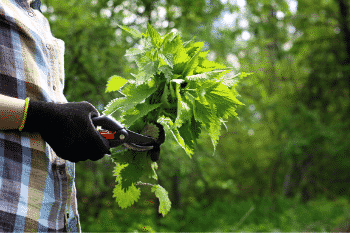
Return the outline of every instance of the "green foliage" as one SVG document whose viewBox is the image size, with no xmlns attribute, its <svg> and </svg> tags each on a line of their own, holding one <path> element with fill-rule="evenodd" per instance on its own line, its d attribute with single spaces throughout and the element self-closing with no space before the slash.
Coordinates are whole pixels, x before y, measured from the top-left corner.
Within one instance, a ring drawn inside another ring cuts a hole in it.
<svg viewBox="0 0 350 233">
<path fill-rule="evenodd" d="M 194 42 L 193 40 L 183 43 L 179 35 L 172 32 L 162 36 L 148 23 L 146 34 L 125 26 L 119 26 L 124 30 L 141 40 L 142 49 L 132 48 L 126 52 L 126 56 L 132 56 L 138 66 L 138 74 L 132 74 L 133 78 L 127 80 L 118 76 L 111 77 L 108 82 L 106 92 L 118 91 L 124 95 L 111 101 L 106 107 L 103 114 L 107 115 L 119 111 L 120 115 L 118 120 L 128 128 L 141 130 L 145 125 L 157 122 L 163 125 L 167 133 L 172 135 L 177 142 L 190 158 L 194 153 L 194 147 L 202 127 L 207 129 L 211 138 L 215 153 L 220 134 L 221 124 L 229 117 L 237 117 L 236 109 L 238 105 L 245 105 L 235 98 L 239 95 L 234 88 L 237 84 L 237 75 L 229 78 L 223 76 L 233 69 L 205 59 L 208 52 L 202 52 L 203 42 Z M 120 207 L 127 207 L 139 198 L 139 193 L 134 185 L 143 174 L 146 161 L 144 160 L 146 152 L 116 151 L 112 154 L 112 158 L 115 163 L 124 163 L 129 165 L 121 170 L 116 169 L 119 182 L 114 191 L 114 195 L 119 203 L 124 202 Z M 170 209 L 171 205 L 166 192 L 161 186 L 153 186 L 152 190 L 160 200 L 161 205 L 159 210 L 164 216 Z M 243 73 L 239 76 L 242 78 L 250 74 Z M 149 176 L 155 176 L 148 171 Z"/>
<path fill-rule="evenodd" d="M 139 118 L 145 118 L 141 115 L 135 114 L 136 106 L 139 102 L 146 101 L 142 104 L 144 112 L 147 109 L 153 110 L 150 105 L 156 103 L 161 105 L 154 106 L 158 111 L 158 115 L 154 116 L 152 120 L 156 121 L 160 120 L 162 116 L 174 116 L 174 109 L 178 110 L 175 119 L 170 118 L 168 128 L 176 131 L 176 128 L 180 128 L 183 123 L 190 122 L 193 113 L 197 122 L 201 122 L 206 128 L 211 130 L 214 148 L 215 152 L 216 141 L 220 135 L 221 120 L 233 116 L 238 116 L 235 112 L 237 105 L 243 105 L 227 86 L 232 86 L 233 79 L 228 80 L 221 76 L 232 69 L 226 68 L 222 65 L 206 60 L 204 56 L 208 52 L 201 52 L 204 43 L 192 43 L 194 42 L 183 43 L 179 35 L 174 36 L 173 32 L 169 33 L 162 38 L 156 30 L 150 25 L 148 25 L 147 38 L 141 38 L 146 41 L 150 38 L 153 47 L 144 51 L 138 49 L 136 54 L 134 48 L 127 52 L 128 56 L 132 54 L 137 57 L 141 53 L 136 62 L 139 68 L 139 73 L 134 76 L 134 80 L 128 80 L 118 77 L 110 80 L 107 89 L 109 91 L 119 89 L 126 97 L 118 98 L 110 102 L 103 113 L 108 115 L 122 107 L 124 112 L 120 119 L 128 128 Z M 143 35 L 135 30 L 125 26 L 120 27 L 134 35 Z M 132 122 L 124 122 L 130 117 L 134 117 Z M 164 81 L 166 82 L 166 86 L 159 85 Z M 182 138 L 185 137 L 177 132 L 178 136 Z M 193 141 L 192 135 L 187 136 Z M 185 84 L 183 89 L 180 84 Z M 173 106 L 168 110 L 167 106 Z M 193 151 L 191 147 L 189 151 Z M 187 154 L 191 156 L 191 152 Z"/>
<path fill-rule="evenodd" d="M 105 106 L 110 100 L 123 95 L 116 90 L 105 94 L 106 77 L 112 77 L 115 73 L 127 79 L 130 73 L 139 74 L 129 59 L 144 55 L 152 44 L 152 40 L 141 40 L 144 49 L 131 48 L 124 57 L 126 48 L 134 45 L 142 36 L 130 38 L 128 33 L 116 34 L 119 30 L 112 22 L 122 22 L 126 13 L 146 17 L 160 6 L 165 7 L 167 20 L 175 23 L 158 29 L 163 33 L 177 27 L 181 33 L 181 37 L 185 42 L 195 35 L 217 55 L 215 61 L 224 64 L 228 61 L 227 56 L 232 53 L 238 57 L 241 70 L 254 70 L 255 75 L 247 78 L 236 87 L 246 105 L 256 108 L 237 108 L 240 121 L 226 121 L 228 132 L 222 132 L 216 151 L 217 157 L 212 158 L 207 146 L 211 143 L 206 130 L 201 131 L 203 140 L 197 140 L 201 150 L 196 147 L 196 154 L 200 154 L 197 168 L 190 165 L 194 160 L 181 159 L 184 153 L 183 147 L 178 148 L 174 142 L 162 146 L 163 160 L 162 169 L 157 171 L 165 189 L 174 185 L 172 177 L 178 168 L 181 173 L 181 200 L 187 200 L 189 195 L 198 193 L 194 184 L 202 182 L 201 189 L 208 190 L 217 182 L 232 180 L 234 185 L 228 185 L 235 195 L 249 197 L 253 194 L 274 192 L 278 195 L 282 195 L 291 160 L 296 157 L 295 167 L 301 163 L 310 150 L 316 156 L 311 166 L 312 172 L 308 172 L 304 180 L 310 180 L 305 187 L 316 188 L 317 194 L 330 193 L 336 197 L 340 194 L 347 195 L 349 191 L 347 180 L 349 176 L 349 124 L 344 121 L 348 119 L 349 92 L 347 63 L 341 61 L 346 55 L 346 39 L 341 20 L 338 1 L 298 0 L 297 13 L 290 13 L 287 1 L 265 1 L 251 0 L 245 7 L 247 11 L 238 18 L 248 20 L 249 28 L 240 28 L 238 24 L 231 28 L 216 28 L 211 26 L 213 21 L 218 19 L 224 6 L 230 12 L 240 12 L 239 6 L 214 0 L 208 6 L 207 1 L 174 1 L 169 9 L 168 3 L 147 1 L 122 4 L 117 1 L 101 0 L 92 5 L 90 0 L 74 1 L 68 0 L 66 5 L 59 1 L 42 2 L 48 10 L 43 13 L 50 22 L 53 35 L 65 41 L 65 77 L 64 94 L 70 102 L 87 100 L 96 106 L 99 102 Z M 110 194 L 115 178 L 109 175 L 113 168 L 106 169 L 105 164 L 113 165 L 107 156 L 101 161 L 76 163 L 76 183 L 81 220 L 83 231 L 119 232 L 146 231 L 136 225 L 147 218 L 139 212 L 131 216 L 120 209 Z M 158 54 L 166 64 L 158 68 L 170 83 L 174 61 L 173 54 Z M 332 138 L 322 143 L 313 140 L 327 122 L 330 126 Z M 163 231 L 173 231 L 185 220 L 180 209 L 174 219 L 174 209 L 164 220 L 169 219 L 174 227 Z M 293 108 L 299 102 L 304 102 L 305 111 L 319 111 L 320 121 L 316 118 L 307 118 L 304 111 L 294 112 Z M 161 100 L 165 106 L 170 95 L 176 98 L 175 87 L 165 87 Z M 297 218 L 304 222 L 307 213 L 299 217 L 288 217 L 294 214 L 299 215 L 297 211 L 290 211 L 283 221 L 289 226 L 288 221 Z M 194 231 L 209 231 L 204 217 L 203 221 L 194 226 Z M 183 131 L 199 135 L 201 127 L 199 121 L 199 127 L 189 131 L 185 126 L 178 128 L 181 136 Z M 115 9 L 116 5 L 123 8 L 118 12 L 112 11 L 110 18 L 101 13 L 105 8 Z M 134 129 L 141 131 L 144 124 L 141 119 L 128 124 Z M 253 231 L 255 223 L 246 222 L 256 213 L 256 208 L 240 226 L 253 225 L 246 231 Z M 249 31 L 251 38 L 241 43 L 237 41 L 243 31 Z M 223 84 L 236 84 L 236 76 L 224 78 Z M 132 23 L 133 27 L 144 30 L 148 27 L 137 20 Z M 114 156 L 119 156 L 118 150 L 126 151 L 126 147 L 112 148 Z M 209 211 L 200 209 L 190 217 L 197 220 L 200 213 Z M 117 118 L 123 114 L 121 108 L 112 114 Z M 243 216 L 250 209 L 248 204 L 239 215 Z M 104 199 L 108 199 L 114 206 L 107 208 Z M 177 33 L 168 33 L 169 41 L 174 39 Z M 158 13 L 152 22 L 163 21 Z M 146 7 L 146 12 L 139 14 L 139 6 Z M 181 16 L 175 16 L 175 8 L 180 9 Z M 157 175 L 149 166 L 148 175 Z M 281 19 L 276 11 L 284 12 L 285 16 Z M 277 45 L 277 49 L 270 50 L 270 43 Z M 143 204 L 141 199 L 130 208 Z M 191 124 L 192 128 L 196 122 L 193 115 Z M 285 50 L 286 43 L 292 45 L 290 49 Z M 338 219 L 342 216 L 330 215 L 329 220 L 333 217 Z M 205 58 L 209 50 L 197 59 Z M 214 213 L 221 218 L 223 211 Z M 298 184 L 297 180 L 291 177 L 291 182 Z M 117 214 L 110 218 L 112 209 Z M 280 167 L 274 164 L 282 159 Z M 255 225 L 268 225 L 262 221 Z M 204 71 L 197 67 L 199 75 Z M 122 155 L 115 161 L 123 161 Z M 169 195 L 178 196 L 172 190 Z M 95 216 L 99 216 L 101 221 L 97 222 Z M 196 50 L 189 52 L 193 57 Z M 208 185 L 203 182 L 202 173 Z M 188 225 L 191 225 L 191 219 L 187 219 Z M 311 175 L 318 177 L 315 182 Z M 248 135 L 249 129 L 255 133 Z"/>
<path fill-rule="evenodd" d="M 324 198 L 319 198 L 310 202 L 308 205 L 303 205 L 299 196 L 292 199 L 281 196 L 274 200 L 274 199 L 268 196 L 261 196 L 251 197 L 246 199 L 230 197 L 226 198 L 217 199 L 213 202 L 209 202 L 205 199 L 194 199 L 181 209 L 174 209 L 166 217 L 161 219 L 159 226 L 154 220 L 155 209 L 146 204 L 122 210 L 114 210 L 113 208 L 104 206 L 100 209 L 95 217 L 89 216 L 89 220 L 82 223 L 82 228 L 89 232 L 143 232 L 147 230 L 150 232 L 261 232 L 331 232 L 334 228 L 348 219 L 349 215 L 348 209 L 350 207 L 348 198 L 344 197 L 332 201 Z M 80 216 L 86 216 L 86 213 L 82 212 Z"/>
</svg>

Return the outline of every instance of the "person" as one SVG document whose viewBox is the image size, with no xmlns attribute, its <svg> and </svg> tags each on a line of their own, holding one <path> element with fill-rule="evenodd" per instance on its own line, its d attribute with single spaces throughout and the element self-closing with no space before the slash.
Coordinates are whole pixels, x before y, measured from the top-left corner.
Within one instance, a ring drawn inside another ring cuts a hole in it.
<svg viewBox="0 0 350 233">
<path fill-rule="evenodd" d="M 49 23 L 40 10 L 41 0 L 0 0 L 0 7 L 0 232 L 47 232 L 51 231 L 68 232 L 81 232 L 81 228 L 77 205 L 77 200 L 75 182 L 75 163 L 88 160 L 96 161 L 111 153 L 108 140 L 101 135 L 93 123 L 92 118 L 101 116 L 93 105 L 86 101 L 69 103 L 63 94 L 64 84 L 64 41 L 54 37 L 51 32 Z M 164 141 L 165 137 L 164 127 L 160 124 L 156 123 L 159 130 L 158 138 L 152 144 L 154 148 L 147 153 L 153 161 L 159 160 L 160 146 Z"/>
<path fill-rule="evenodd" d="M 108 140 L 101 136 L 92 123 L 91 118 L 99 116 L 99 112 L 87 101 L 69 103 L 63 94 L 64 82 L 64 42 L 51 34 L 49 22 L 40 11 L 41 0 L 0 0 L 0 7 L 0 232 L 37 232 L 60 231 L 81 232 L 80 220 L 77 208 L 77 200 L 75 184 L 75 163 L 89 159 L 95 162 L 110 153 Z"/>
</svg>

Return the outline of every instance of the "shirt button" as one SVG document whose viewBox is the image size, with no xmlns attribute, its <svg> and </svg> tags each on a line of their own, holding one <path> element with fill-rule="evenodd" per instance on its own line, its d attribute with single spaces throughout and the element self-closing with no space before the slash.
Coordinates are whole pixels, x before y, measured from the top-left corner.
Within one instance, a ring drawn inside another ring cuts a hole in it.
<svg viewBox="0 0 350 233">
<path fill-rule="evenodd" d="M 53 88 L 54 92 L 56 89 L 56 87 L 54 85 Z"/>
</svg>

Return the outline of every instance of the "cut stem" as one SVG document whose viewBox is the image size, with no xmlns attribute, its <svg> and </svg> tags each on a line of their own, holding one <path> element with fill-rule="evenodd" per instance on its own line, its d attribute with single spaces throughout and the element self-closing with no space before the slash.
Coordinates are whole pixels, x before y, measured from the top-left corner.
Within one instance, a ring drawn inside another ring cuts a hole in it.
<svg viewBox="0 0 350 233">
<path fill-rule="evenodd" d="M 148 183 L 144 183 L 139 181 L 139 182 L 136 183 L 136 185 L 142 185 L 155 186 L 152 184 Z"/>
</svg>

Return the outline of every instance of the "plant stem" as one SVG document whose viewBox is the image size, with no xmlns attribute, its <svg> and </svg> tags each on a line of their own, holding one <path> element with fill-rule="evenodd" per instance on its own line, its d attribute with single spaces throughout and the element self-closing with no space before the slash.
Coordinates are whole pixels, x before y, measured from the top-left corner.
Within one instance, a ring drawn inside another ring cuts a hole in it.
<svg viewBox="0 0 350 233">
<path fill-rule="evenodd" d="M 154 185 L 149 183 L 137 182 L 136 185 L 143 185 L 154 186 Z"/>
</svg>

